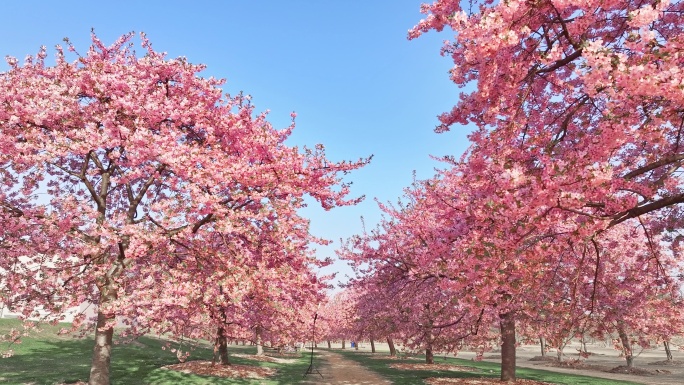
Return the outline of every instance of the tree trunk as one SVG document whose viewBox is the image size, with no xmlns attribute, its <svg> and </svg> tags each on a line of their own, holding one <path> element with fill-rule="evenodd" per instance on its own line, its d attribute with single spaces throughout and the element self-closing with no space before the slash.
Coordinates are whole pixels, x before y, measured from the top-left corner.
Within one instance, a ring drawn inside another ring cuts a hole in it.
<svg viewBox="0 0 684 385">
<path fill-rule="evenodd" d="M 355 346 L 355 350 L 357 350 L 358 352 L 359 348 L 359 341 L 357 340 L 354 345 Z"/>
<path fill-rule="evenodd" d="M 617 329 L 622 345 L 627 367 L 632 369 L 633 365 L 633 356 L 631 344 L 629 337 L 626 332 L 622 324 L 620 324 Z"/>
<path fill-rule="evenodd" d="M 432 318 L 428 318 L 428 321 L 424 333 L 425 331 L 424 337 L 427 342 L 426 347 L 425 356 L 426 354 L 426 364 L 434 364 L 434 358 L 433 347 L 434 337 L 432 332 L 433 328 L 433 324 L 434 320 Z M 424 305 L 425 309 L 429 311 L 430 306 L 428 304 Z"/>
<path fill-rule="evenodd" d="M 227 339 L 225 335 L 225 331 L 223 327 L 219 327 L 217 331 L 217 335 L 214 349 L 215 353 L 218 352 L 220 360 L 220 365 L 231 365 L 229 360 L 227 347 L 228 343 Z M 214 362 L 216 359 L 214 356 Z"/>
<path fill-rule="evenodd" d="M 370 341 L 371 349 L 371 353 L 376 353 L 375 344 L 374 345 L 374 341 L 371 337 Z"/>
<path fill-rule="evenodd" d="M 395 357 L 396 355 L 396 350 L 395 346 L 391 337 L 387 337 L 387 341 L 389 348 L 390 352 L 390 356 Z"/>
<path fill-rule="evenodd" d="M 331 349 L 331 341 L 329 340 L 327 340 L 327 343 L 328 349 Z"/>
<path fill-rule="evenodd" d="M 543 337 L 541 337 L 539 338 L 540 342 L 541 350 L 541 355 L 542 357 L 546 357 L 546 346 L 545 341 Z"/>
<path fill-rule="evenodd" d="M 242 346 L 245 346 L 246 345 L 246 341 L 244 340 L 242 340 Z"/>
<path fill-rule="evenodd" d="M 429 347 L 427 348 L 426 349 L 426 364 L 434 364 L 434 355 L 432 350 L 433 349 Z"/>
<path fill-rule="evenodd" d="M 673 360 L 673 356 L 671 351 L 669 341 L 665 341 L 663 342 L 667 358 L 668 361 L 672 361 Z"/>
<path fill-rule="evenodd" d="M 89 380 L 89 385 L 110 385 L 111 352 L 113 343 L 113 326 L 111 326 L 115 320 L 115 316 L 111 314 L 103 314 L 101 304 L 98 308 L 98 315 L 95 336 L 95 345 L 93 351 L 92 361 Z M 106 294 L 101 294 L 101 301 L 109 302 Z"/>
<path fill-rule="evenodd" d="M 105 313 L 108 307 L 116 298 L 116 290 L 111 280 L 109 274 L 103 284 L 98 286 L 100 293 L 94 345 L 89 381 L 89 385 L 110 385 L 111 356 L 113 343 L 113 326 L 115 323 L 116 315 L 110 312 Z"/>
<path fill-rule="evenodd" d="M 346 349 L 345 344 L 345 340 L 342 340 L 342 349 Z"/>
<path fill-rule="evenodd" d="M 262 339 L 261 332 L 261 330 L 258 326 L 255 330 L 256 338 L 257 356 L 263 356 L 264 354 Z"/>
<path fill-rule="evenodd" d="M 510 313 L 500 314 L 500 325 L 502 342 L 501 349 L 501 354 L 502 358 L 501 365 L 501 381 L 506 382 L 516 382 L 516 341 L 515 318 L 514 314 L 509 312 Z"/>
</svg>

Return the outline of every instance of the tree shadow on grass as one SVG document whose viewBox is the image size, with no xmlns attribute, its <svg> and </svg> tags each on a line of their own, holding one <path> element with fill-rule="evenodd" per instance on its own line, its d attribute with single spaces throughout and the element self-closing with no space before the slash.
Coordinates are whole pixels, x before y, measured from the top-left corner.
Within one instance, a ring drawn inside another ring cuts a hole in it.
<svg viewBox="0 0 684 385">
<path fill-rule="evenodd" d="M 231 357 L 232 364 L 273 367 L 277 369 L 277 374 L 273 377 L 258 379 L 223 378 L 182 373 L 174 370 L 158 369 L 151 372 L 146 376 L 146 384 L 172 384 L 215 385 L 230 384 L 253 385 L 260 384 L 264 385 L 268 384 L 273 385 L 292 385 L 299 384 L 304 380 L 304 376 L 309 364 L 308 360 L 304 359 L 300 359 L 297 363 L 291 364 L 277 364 L 257 362 L 247 359 L 240 359 L 236 357 Z"/>
<path fill-rule="evenodd" d="M 12 357 L 0 359 L 0 383 L 19 384 L 52 384 L 66 382 L 74 382 L 88 379 L 90 363 L 90 350 L 92 350 L 92 341 L 88 340 L 40 341 L 31 341 L 25 340 L 21 343 L 31 347 L 24 347 Z"/>
<path fill-rule="evenodd" d="M 168 384 L 211 385 L 234 384 L 262 384 L 287 385 L 299 383 L 308 365 L 308 361 L 302 357 L 297 363 L 284 365 L 262 364 L 278 368 L 276 377 L 262 380 L 256 379 L 221 378 L 189 374 L 161 368 L 178 362 L 175 353 L 161 349 L 167 341 L 141 336 L 136 342 L 114 345 L 112 354 L 111 379 L 112 384 L 153 384 L 157 385 Z M 8 358 L 0 359 L 0 384 L 34 384 L 38 385 L 49 384 L 72 383 L 88 380 L 93 346 L 93 340 L 89 338 L 83 339 L 39 340 L 25 339 L 16 355 Z M 213 351 L 203 348 L 193 351 L 190 359 L 210 360 Z M 263 365 L 254 361 L 233 357 L 232 361 L 236 364 Z"/>
</svg>

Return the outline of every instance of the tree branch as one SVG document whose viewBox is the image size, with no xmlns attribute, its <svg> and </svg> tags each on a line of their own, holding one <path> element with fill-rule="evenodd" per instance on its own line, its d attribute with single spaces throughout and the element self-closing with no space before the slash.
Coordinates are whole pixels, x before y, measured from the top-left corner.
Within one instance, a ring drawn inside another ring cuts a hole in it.
<svg viewBox="0 0 684 385">
<path fill-rule="evenodd" d="M 664 198 L 641 206 L 630 209 L 613 216 L 614 219 L 610 222 L 608 227 L 612 227 L 629 219 L 638 217 L 641 215 L 675 204 L 684 203 L 684 193 Z"/>
<path fill-rule="evenodd" d="M 669 156 L 639 168 L 628 173 L 624 175 L 624 178 L 628 180 L 662 166 L 667 165 L 672 163 L 676 163 L 684 160 L 684 154 L 678 154 L 676 155 Z"/>
</svg>

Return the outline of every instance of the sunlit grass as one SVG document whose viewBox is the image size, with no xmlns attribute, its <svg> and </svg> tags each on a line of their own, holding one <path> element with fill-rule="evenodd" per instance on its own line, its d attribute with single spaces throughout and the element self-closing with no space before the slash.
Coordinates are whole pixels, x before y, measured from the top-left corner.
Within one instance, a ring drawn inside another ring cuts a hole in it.
<svg viewBox="0 0 684 385">
<path fill-rule="evenodd" d="M 208 377 L 161 369 L 164 366 L 178 363 L 176 354 L 162 348 L 168 342 L 152 337 L 140 337 L 133 342 L 114 345 L 112 356 L 111 379 L 113 384 L 152 384 L 156 385 L 187 384 L 194 385 L 225 384 L 255 384 L 276 385 L 295 384 L 299 383 L 308 366 L 308 356 L 301 354 L 295 363 L 285 364 L 255 361 L 239 357 L 231 357 L 231 362 L 244 365 L 272 367 L 277 369 L 276 375 L 268 379 L 243 379 Z M 89 375 L 91 355 L 93 344 L 92 338 L 78 338 L 57 335 L 57 331 L 63 326 L 41 326 L 41 331 L 22 339 L 22 343 L 11 346 L 15 353 L 12 357 L 0 359 L 0 384 L 22 384 L 49 385 L 82 381 L 87 381 Z M 214 352 L 207 346 L 201 346 L 192 352 L 190 360 L 210 360 Z M 21 328 L 19 321 L 2 319 L 0 323 L 0 334 L 7 334 L 12 327 Z M 255 354 L 255 346 L 229 346 L 230 353 Z M 0 349 L 7 349 L 7 344 L 0 344 Z"/>
</svg>

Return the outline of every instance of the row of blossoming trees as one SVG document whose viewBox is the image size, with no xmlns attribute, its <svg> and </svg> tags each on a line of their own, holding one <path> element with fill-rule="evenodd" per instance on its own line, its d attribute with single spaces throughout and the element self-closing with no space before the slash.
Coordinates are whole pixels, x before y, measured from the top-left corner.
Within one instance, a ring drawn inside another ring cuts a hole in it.
<svg viewBox="0 0 684 385">
<path fill-rule="evenodd" d="M 360 269 L 353 293 L 345 294 L 355 305 L 339 316 L 349 328 L 337 333 L 341 338 L 365 333 L 376 339 L 398 336 L 407 344 L 430 352 L 502 344 L 502 380 L 514 380 L 516 335 L 544 339 L 559 348 L 571 333 L 617 333 L 631 363 L 630 334 L 663 341 L 681 330 L 681 223 L 684 110 L 684 4 L 679 1 L 470 1 L 442 0 L 422 8 L 428 17 L 409 33 L 412 38 L 432 29 L 452 28 L 457 35 L 442 51 L 454 59 L 451 79 L 465 90 L 455 108 L 441 117 L 441 132 L 457 124 L 472 124 L 471 147 L 464 156 L 446 158 L 447 167 L 429 180 L 415 182 L 400 205 L 383 207 L 387 217 L 374 231 L 352 238 L 340 253 Z M 276 131 L 244 96 L 223 96 L 220 81 L 199 77 L 202 67 L 155 52 L 143 36 L 144 57 L 135 56 L 127 35 L 108 47 L 95 38 L 89 51 L 70 63 L 58 47 L 55 66 L 45 65 L 45 50 L 22 64 L 10 58 L 10 69 L 0 76 L 0 215 L 0 258 L 2 302 L 25 315 L 56 314 L 83 301 L 98 304 L 97 329 L 90 383 L 107 385 L 115 318 L 132 320 L 132 332 L 154 331 L 211 338 L 224 358 L 227 338 L 243 332 L 257 340 L 285 338 L 296 328 L 289 314 L 304 303 L 316 303 L 322 283 L 311 270 L 317 263 L 305 246 L 313 240 L 297 210 L 309 194 L 325 208 L 354 203 L 338 176 L 366 162 L 328 162 L 321 148 L 301 151 L 284 143 L 293 127 Z"/>
<path fill-rule="evenodd" d="M 215 340 L 217 353 L 227 362 L 226 344 L 231 337 L 278 343 L 302 338 L 301 311 L 320 300 L 326 283 L 313 270 L 322 264 L 309 252 L 308 243 L 320 241 L 309 235 L 308 222 L 297 214 L 307 194 L 326 209 L 355 203 L 341 179 L 342 175 L 365 164 L 366 160 L 338 163 L 327 160 L 322 147 L 298 149 L 284 144 L 295 125 L 281 130 L 274 129 L 263 114 L 256 113 L 248 97 L 224 95 L 220 87 L 224 81 L 199 76 L 204 67 L 179 59 L 169 60 L 142 36 L 143 57 L 135 54 L 129 34 L 107 47 L 93 34 L 91 49 L 80 55 L 70 43 L 66 54 L 58 45 L 54 65 L 46 64 L 46 49 L 20 63 L 9 57 L 9 70 L 0 75 L 0 272 L 0 302 L 24 316 L 57 320 L 66 309 L 86 302 L 98 306 L 90 384 L 108 384 L 113 332 L 117 319 L 130 323 L 130 334 L 153 332 Z M 74 327 L 90 320 L 77 316 Z"/>
<path fill-rule="evenodd" d="M 357 312 L 349 326 L 376 338 L 392 335 L 426 351 L 429 360 L 433 351 L 456 351 L 467 345 L 481 350 L 500 345 L 502 353 L 502 380 L 515 380 L 515 347 L 520 338 L 544 339 L 548 346 L 561 349 L 573 335 L 617 336 L 630 366 L 632 362 L 632 343 L 667 342 L 672 335 L 683 332 L 682 271 L 682 225 L 684 137 L 684 3 L 680 1 L 559 1 L 477 1 L 441 0 L 422 8 L 427 17 L 408 33 L 412 39 L 430 30 L 453 29 L 455 40 L 445 43 L 442 53 L 454 58 L 451 80 L 464 90 L 456 107 L 441 116 L 440 132 L 459 124 L 474 127 L 469 150 L 461 158 L 445 157 L 446 167 L 429 180 L 416 181 L 397 205 L 381 205 L 386 217 L 376 229 L 350 239 L 339 254 L 357 267 L 358 277 L 352 284 Z"/>
</svg>

